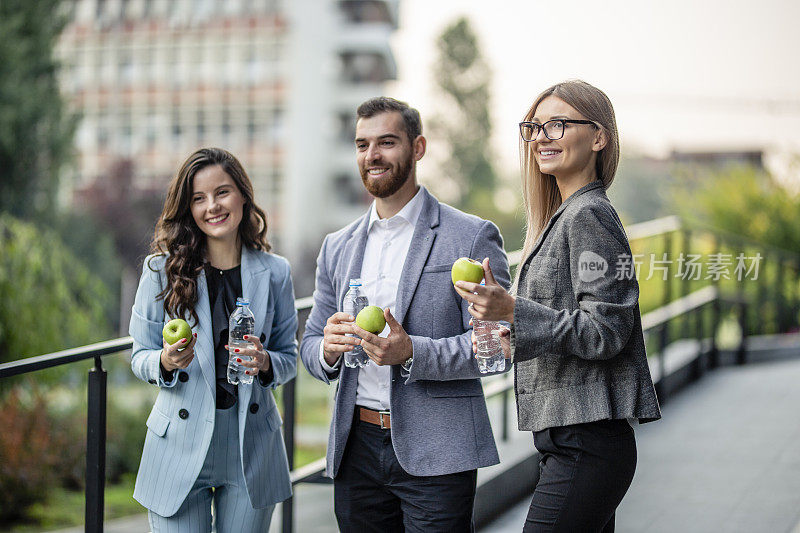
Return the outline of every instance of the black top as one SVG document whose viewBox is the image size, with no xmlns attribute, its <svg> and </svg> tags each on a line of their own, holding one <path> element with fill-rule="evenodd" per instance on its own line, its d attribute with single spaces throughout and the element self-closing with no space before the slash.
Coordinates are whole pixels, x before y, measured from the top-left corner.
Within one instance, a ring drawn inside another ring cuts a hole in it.
<svg viewBox="0 0 800 533">
<path fill-rule="evenodd" d="M 212 339 L 214 343 L 216 387 L 216 408 L 221 409 L 227 409 L 235 405 L 238 394 L 237 386 L 229 383 L 227 379 L 227 369 L 229 353 L 225 347 L 228 342 L 229 319 L 236 307 L 236 299 L 242 297 L 243 292 L 240 265 L 227 270 L 222 270 L 205 263 L 204 268 L 207 282 L 212 325 Z M 257 378 L 260 384 L 265 387 L 269 386 L 275 377 L 271 365 L 268 371 L 258 373 Z M 165 382 L 169 382 L 175 377 L 175 371 L 168 371 L 160 364 L 162 376 Z M 265 337 L 262 333 L 261 342 L 265 342 Z"/>
<path fill-rule="evenodd" d="M 205 263 L 204 267 L 208 288 L 212 327 L 212 338 L 214 342 L 216 387 L 216 408 L 221 409 L 228 409 L 236 403 L 237 393 L 237 387 L 227 381 L 227 370 L 229 353 L 226 347 L 228 343 L 229 318 L 236 308 L 236 300 L 242 296 L 241 266 L 237 266 L 227 270 L 222 270 Z"/>
</svg>

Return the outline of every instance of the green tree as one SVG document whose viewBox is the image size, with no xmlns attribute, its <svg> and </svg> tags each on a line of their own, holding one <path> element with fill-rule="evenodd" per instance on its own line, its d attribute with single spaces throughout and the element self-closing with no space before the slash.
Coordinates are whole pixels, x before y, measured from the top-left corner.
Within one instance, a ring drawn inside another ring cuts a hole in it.
<svg viewBox="0 0 800 533">
<path fill-rule="evenodd" d="M 69 17 L 61 10 L 61 0 L 1 0 L 0 5 L 0 209 L 26 219 L 50 214 L 55 206 L 60 172 L 70 158 L 76 121 L 67 110 L 59 92 L 57 75 L 59 66 L 53 55 L 54 46 Z"/>
<path fill-rule="evenodd" d="M 749 166 L 732 166 L 721 169 L 685 171 L 674 196 L 675 210 L 690 223 L 698 223 L 761 243 L 789 251 L 800 252 L 800 196 L 791 193 L 783 187 L 766 171 Z"/>
<path fill-rule="evenodd" d="M 433 132 L 445 141 L 449 150 L 449 156 L 440 169 L 456 187 L 460 195 L 458 206 L 469 211 L 484 208 L 491 203 L 498 179 L 493 165 L 490 146 L 491 132 L 491 121 L 489 112 L 491 72 L 481 53 L 476 35 L 467 19 L 462 17 L 446 28 L 437 40 L 438 58 L 435 67 L 434 78 L 443 95 L 442 110 L 432 121 Z"/>
<path fill-rule="evenodd" d="M 438 158 L 438 174 L 435 189 L 459 208 L 495 222 L 504 236 L 506 250 L 520 249 L 524 236 L 524 216 L 521 211 L 521 197 L 518 187 L 510 187 L 501 180 L 493 164 L 494 156 L 491 149 L 492 122 L 490 115 L 490 97 L 491 71 L 481 51 L 478 39 L 468 20 L 462 17 L 456 20 L 441 33 L 437 41 L 438 56 L 435 66 L 434 79 L 441 94 L 439 111 L 430 122 L 432 144 L 441 141 L 444 146 L 443 150 L 438 148 L 431 154 L 435 157 L 444 151 L 445 155 Z"/>
<path fill-rule="evenodd" d="M 32 224 L 20 221 L 7 214 L 0 214 L 0 362 L 6 362 L 108 339 L 110 334 L 103 303 L 109 296 L 104 284 L 61 242 L 55 232 L 40 229 Z"/>
</svg>

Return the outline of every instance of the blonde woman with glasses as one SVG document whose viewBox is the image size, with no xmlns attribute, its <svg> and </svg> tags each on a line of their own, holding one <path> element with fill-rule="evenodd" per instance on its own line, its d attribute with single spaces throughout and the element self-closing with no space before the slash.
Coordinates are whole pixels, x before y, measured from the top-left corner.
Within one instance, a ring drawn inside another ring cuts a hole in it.
<svg viewBox="0 0 800 533">
<path fill-rule="evenodd" d="M 522 259 L 509 293 L 495 282 L 488 261 L 484 261 L 486 287 L 462 281 L 457 284 L 461 296 L 472 303 L 471 314 L 478 319 L 507 321 L 511 327 L 502 331 L 503 348 L 514 363 L 519 429 L 533 432 L 534 444 L 541 454 L 540 473 L 524 528 L 524 532 L 565 531 L 614 531 L 615 511 L 633 480 L 637 455 L 632 421 L 643 423 L 660 419 L 660 412 L 646 358 L 638 299 L 639 288 L 631 263 L 631 252 L 623 226 L 606 193 L 615 176 L 619 158 L 619 140 L 612 103 L 602 91 L 583 81 L 568 81 L 552 86 L 538 96 L 520 124 L 523 195 L 528 222 Z"/>
</svg>

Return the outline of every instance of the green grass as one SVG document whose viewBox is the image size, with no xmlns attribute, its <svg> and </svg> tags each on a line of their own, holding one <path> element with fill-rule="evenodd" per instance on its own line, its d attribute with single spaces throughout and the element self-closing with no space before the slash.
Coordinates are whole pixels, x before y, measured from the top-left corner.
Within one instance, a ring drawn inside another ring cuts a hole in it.
<svg viewBox="0 0 800 533">
<path fill-rule="evenodd" d="M 45 502 L 33 505 L 27 512 L 28 518 L 26 522 L 12 526 L 9 533 L 30 533 L 47 529 L 64 528 L 84 524 L 85 496 L 82 491 L 74 491 L 61 488 L 55 488 L 50 491 Z M 125 476 L 122 483 L 105 487 L 105 519 L 113 519 L 145 512 L 144 508 L 132 498 L 134 481 L 134 476 Z"/>
<path fill-rule="evenodd" d="M 79 526 L 85 522 L 85 492 L 64 489 L 59 487 L 51 490 L 44 502 L 33 505 L 27 512 L 27 519 L 23 522 L 11 525 L 7 524 L 0 524 L 0 529 L 12 533 L 31 533 L 46 530 Z M 147 510 L 132 498 L 135 476 L 130 474 L 123 477 L 122 483 L 105 486 L 105 520 L 107 520 L 143 513 Z M 325 456 L 326 446 L 320 443 L 319 445 L 299 445 L 296 451 L 295 464 L 301 466 Z"/>
</svg>

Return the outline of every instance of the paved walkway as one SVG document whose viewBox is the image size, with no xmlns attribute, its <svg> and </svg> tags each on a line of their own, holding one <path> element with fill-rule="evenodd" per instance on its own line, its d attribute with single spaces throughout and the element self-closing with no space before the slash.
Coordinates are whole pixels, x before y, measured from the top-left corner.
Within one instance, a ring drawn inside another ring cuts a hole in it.
<svg viewBox="0 0 800 533">
<path fill-rule="evenodd" d="M 639 455 L 637 471 L 632 485 L 617 513 L 617 532 L 682 532 L 800 533 L 800 359 L 716 369 L 671 399 L 662 409 L 663 420 L 636 428 Z M 521 531 L 529 502 L 523 501 L 483 531 L 494 533 Z"/>
</svg>

